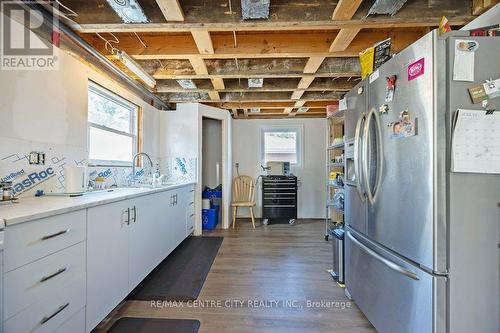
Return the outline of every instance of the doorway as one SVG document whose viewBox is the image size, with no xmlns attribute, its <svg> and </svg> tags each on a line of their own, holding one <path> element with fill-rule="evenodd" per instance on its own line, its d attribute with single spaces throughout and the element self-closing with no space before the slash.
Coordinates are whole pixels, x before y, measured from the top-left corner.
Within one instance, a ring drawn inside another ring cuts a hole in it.
<svg viewBox="0 0 500 333">
<path fill-rule="evenodd" d="M 222 120 L 205 117 L 202 117 L 202 165 L 201 180 L 202 190 L 209 189 L 211 190 L 222 191 L 223 139 Z M 222 228 L 223 208 L 223 200 L 226 199 L 222 197 L 218 200 L 219 206 L 217 230 L 218 229 Z"/>
</svg>

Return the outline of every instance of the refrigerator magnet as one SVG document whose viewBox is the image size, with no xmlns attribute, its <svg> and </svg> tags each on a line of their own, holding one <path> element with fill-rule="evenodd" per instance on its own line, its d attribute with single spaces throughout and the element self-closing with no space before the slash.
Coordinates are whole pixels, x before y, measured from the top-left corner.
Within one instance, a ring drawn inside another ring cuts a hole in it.
<svg viewBox="0 0 500 333">
<path fill-rule="evenodd" d="M 397 75 L 393 75 L 392 76 L 386 77 L 386 89 L 385 102 L 392 102 L 393 99 L 396 86 Z"/>
<path fill-rule="evenodd" d="M 425 60 L 426 59 L 422 58 L 408 65 L 407 71 L 407 75 L 408 81 L 415 79 L 424 74 L 425 70 Z"/>
<path fill-rule="evenodd" d="M 409 137 L 417 135 L 417 118 L 412 119 L 408 110 L 403 110 L 399 116 L 399 120 L 391 124 L 392 129 L 391 138 L 396 139 L 400 139 Z"/>
</svg>

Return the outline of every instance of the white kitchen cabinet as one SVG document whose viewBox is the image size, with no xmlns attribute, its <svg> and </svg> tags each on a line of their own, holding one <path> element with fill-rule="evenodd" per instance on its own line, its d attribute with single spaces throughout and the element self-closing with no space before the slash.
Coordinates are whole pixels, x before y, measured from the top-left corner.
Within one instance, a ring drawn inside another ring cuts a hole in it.
<svg viewBox="0 0 500 333">
<path fill-rule="evenodd" d="M 88 225 L 87 230 L 87 303 L 86 330 L 90 331 L 107 315 L 163 260 L 186 238 L 186 214 L 189 202 L 187 193 L 194 187 L 185 186 L 180 188 L 164 191 L 114 203 L 88 209 L 87 220 Z"/>
<path fill-rule="evenodd" d="M 129 234 L 129 290 L 131 291 L 171 252 L 171 244 L 173 241 L 170 234 L 170 220 L 167 208 L 169 203 L 170 191 L 166 191 L 137 198 L 133 200 L 131 219 Z"/>
<path fill-rule="evenodd" d="M 195 214 L 195 198 L 194 194 L 195 190 L 193 185 L 192 185 L 185 188 L 184 198 L 185 202 L 184 201 L 183 205 L 185 208 L 185 213 L 186 219 L 185 228 L 186 236 L 188 236 L 194 231 L 195 219 L 196 221 Z"/>
<path fill-rule="evenodd" d="M 131 199 L 117 202 L 87 209 L 87 297 L 86 330 L 90 331 L 127 296 L 129 289 L 129 233 L 130 209 L 132 205 Z"/>
</svg>

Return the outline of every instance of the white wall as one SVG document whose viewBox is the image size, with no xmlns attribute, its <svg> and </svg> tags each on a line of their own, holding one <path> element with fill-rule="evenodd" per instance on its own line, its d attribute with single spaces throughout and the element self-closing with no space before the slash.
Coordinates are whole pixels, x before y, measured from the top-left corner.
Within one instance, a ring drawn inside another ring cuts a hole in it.
<svg viewBox="0 0 500 333">
<path fill-rule="evenodd" d="M 266 119 L 250 120 L 233 120 L 233 164 L 239 163 L 239 170 L 241 175 L 250 175 L 255 179 L 263 173 L 260 167 L 261 163 L 261 149 L 260 140 L 262 127 L 277 126 L 289 127 L 294 126 L 303 126 L 303 148 L 302 167 L 298 168 L 292 167 L 291 172 L 297 176 L 301 184 L 298 194 L 298 218 L 323 218 L 325 214 L 325 197 L 326 193 L 325 178 L 326 155 L 325 153 L 326 123 L 325 119 L 297 119 L 282 119 L 270 120 Z M 256 189 L 257 210 L 255 208 L 256 216 L 261 217 L 261 181 Z M 238 216 L 248 216 L 248 212 L 243 209 L 238 211 Z"/>
<path fill-rule="evenodd" d="M 204 117 L 218 120 L 222 122 L 222 163 L 221 168 L 223 191 L 222 227 L 226 229 L 229 225 L 229 208 L 231 193 L 232 167 L 232 121 L 229 111 L 196 103 L 178 103 L 176 111 L 166 112 L 161 115 L 160 159 L 167 162 L 173 158 L 180 157 L 188 159 L 194 158 L 196 162 L 196 175 L 195 180 L 197 181 L 196 196 L 196 205 L 197 211 L 195 229 L 195 234 L 199 236 L 202 232 L 201 223 L 201 197 L 203 178 L 203 157 L 202 150 L 203 144 L 202 125 L 202 121 Z"/>
<path fill-rule="evenodd" d="M 22 180 L 28 173 L 41 171 L 49 167 L 54 169 L 55 175 L 31 187 L 22 194 L 31 196 L 37 188 L 47 191 L 62 191 L 64 181 L 63 164 L 85 165 L 88 159 L 87 142 L 87 90 L 88 80 L 92 80 L 137 105 L 143 109 L 143 150 L 151 155 L 155 161 L 159 155 L 159 111 L 104 75 L 96 71 L 64 51 L 58 53 L 59 69 L 51 71 L 0 71 L 0 178 L 8 177 L 14 173 L 24 172 L 13 183 Z M 46 153 L 46 166 L 29 165 L 26 157 L 30 151 L 41 151 Z"/>
<path fill-rule="evenodd" d="M 211 188 L 214 188 L 220 184 L 221 179 L 222 155 L 222 121 L 208 118 L 203 118 L 202 123 L 202 138 L 203 142 L 202 151 L 203 164 L 202 171 L 203 187 L 207 186 Z M 219 170 L 217 167 L 218 164 Z"/>
</svg>

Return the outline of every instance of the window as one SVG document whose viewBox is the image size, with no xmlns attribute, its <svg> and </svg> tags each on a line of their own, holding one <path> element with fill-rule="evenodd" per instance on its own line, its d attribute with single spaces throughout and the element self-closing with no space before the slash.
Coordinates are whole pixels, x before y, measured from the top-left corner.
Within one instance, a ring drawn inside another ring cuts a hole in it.
<svg viewBox="0 0 500 333">
<path fill-rule="evenodd" d="M 88 96 L 88 116 L 89 138 L 88 142 L 89 158 L 90 164 L 95 165 L 117 165 L 130 166 L 134 155 L 137 151 L 138 107 L 107 90 L 89 81 Z"/>
<path fill-rule="evenodd" d="M 262 151 L 262 160 L 264 165 L 270 161 L 288 161 L 291 165 L 300 166 L 301 164 L 301 141 L 302 127 L 293 127 L 291 128 L 266 128 L 262 129 L 261 141 Z"/>
</svg>

